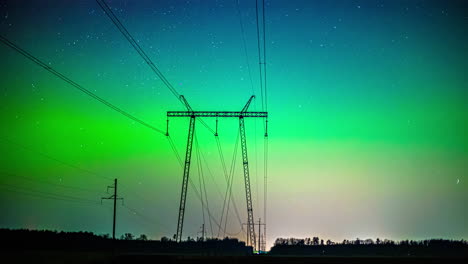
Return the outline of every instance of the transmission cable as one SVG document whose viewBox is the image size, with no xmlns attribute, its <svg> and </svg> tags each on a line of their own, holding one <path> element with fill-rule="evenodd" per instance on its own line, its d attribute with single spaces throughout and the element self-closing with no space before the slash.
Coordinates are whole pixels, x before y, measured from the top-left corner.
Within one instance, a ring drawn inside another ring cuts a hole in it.
<svg viewBox="0 0 468 264">
<path fill-rule="evenodd" d="M 199 150 L 199 154 L 202 162 L 203 161 L 205 162 L 204 163 L 215 186 L 217 191 L 220 196 L 221 199 L 223 199 L 223 195 L 219 189 L 219 188 L 210 169 L 206 158 L 203 153 L 202 149 L 198 143 L 198 138 L 197 140 L 197 147 Z M 241 228 L 241 231 L 243 231 L 242 226 L 242 221 L 239 214 L 235 200 L 236 199 L 232 199 L 232 201 L 237 219 Z M 225 166 L 224 156 L 223 155 L 222 150 L 219 139 L 219 136 L 216 136 L 216 141 L 218 145 L 218 151 L 222 160 L 222 164 Z M 228 179 L 229 177 L 227 171 L 225 173 L 225 179 L 227 184 L 229 184 L 229 180 Z M 206 200 L 208 201 L 207 197 Z"/>
<path fill-rule="evenodd" d="M 246 42 L 246 38 L 245 34 L 244 25 L 242 19 L 242 14 L 240 8 L 240 4 L 239 0 L 236 0 L 236 4 L 237 14 L 239 18 L 239 21 L 242 39 L 243 45 L 244 55 L 245 53 L 246 64 L 248 72 L 250 83 L 252 94 L 255 94 L 252 76 L 251 72 L 249 59 L 248 55 L 248 51 Z"/>
<path fill-rule="evenodd" d="M 124 36 L 151 69 L 160 79 L 164 84 L 179 101 L 182 105 L 186 106 L 185 102 L 181 98 L 181 96 L 163 74 L 134 38 L 126 28 L 121 22 L 109 6 L 104 0 L 96 0 L 96 1 L 104 12 L 118 29 Z M 215 134 L 215 131 L 207 125 L 205 121 L 199 118 L 199 120 L 202 124 L 205 127 L 213 134 Z"/>
<path fill-rule="evenodd" d="M 262 0 L 262 6 L 263 34 L 263 64 L 264 72 L 263 70 L 264 76 L 264 93 L 265 99 L 264 97 L 265 103 L 265 111 L 268 111 L 267 96 L 267 75 L 266 66 L 267 62 L 266 51 L 266 31 L 265 8 L 265 0 Z"/>
<path fill-rule="evenodd" d="M 269 120 L 265 119 L 265 148 L 264 153 L 265 151 L 264 164 L 264 237 L 265 237 L 264 241 L 266 244 L 266 234 L 267 206 L 267 186 L 268 182 L 267 178 L 268 174 L 268 141 L 267 126 Z M 268 111 L 268 105 L 267 98 L 268 100 L 267 91 L 267 71 L 266 64 L 267 66 L 266 47 L 266 31 L 265 26 L 266 28 L 265 9 L 265 0 L 261 0 L 263 1 L 263 41 L 264 47 L 263 51 L 264 57 L 264 82 L 265 104 L 265 111 Z"/>
<path fill-rule="evenodd" d="M 206 208 L 208 214 L 210 214 L 210 210 L 208 197 L 206 187 L 203 169 L 202 165 L 202 161 L 200 153 L 200 147 L 199 147 L 197 134 L 195 132 L 195 143 L 197 156 L 197 160 L 199 171 L 199 178 L 201 178 L 201 181 L 203 188 L 202 190 L 201 188 L 202 196 L 203 199 L 203 193 L 204 191 Z M 210 228 L 211 232 L 211 235 L 214 236 L 213 228 L 211 219 L 209 219 Z"/>
<path fill-rule="evenodd" d="M 201 201 L 202 197 L 195 184 L 193 183 L 192 178 L 189 177 L 189 180 L 190 186 L 193 190 L 197 198 Z M 214 224 L 223 231 L 225 231 L 222 226 L 214 217 L 211 213 L 212 212 L 207 212 L 209 217 Z M 176 148 L 172 148 L 173 151 L 176 156 L 180 156 Z M 183 169 L 183 165 L 181 162 L 180 164 Z M 226 232 L 225 232 L 226 234 L 231 235 L 230 233 Z"/>
<path fill-rule="evenodd" d="M 151 226 L 154 226 L 155 221 L 158 225 L 165 227 L 164 228 L 164 229 L 169 230 L 171 229 L 169 227 L 157 220 L 144 214 L 133 208 L 128 206 L 129 205 L 124 204 L 123 207 L 127 209 L 129 211 L 134 215 L 139 217 Z"/>
<path fill-rule="evenodd" d="M 259 67 L 259 71 L 260 79 L 259 77 L 260 83 L 261 97 L 261 101 L 262 111 L 264 111 L 264 98 L 263 85 L 262 68 L 262 64 L 261 47 L 260 28 L 259 21 L 259 17 L 258 0 L 256 0 L 256 18 L 257 38 L 258 55 Z"/>
<path fill-rule="evenodd" d="M 218 146 L 218 151 L 221 161 L 223 169 L 226 182 L 227 186 L 228 185 L 230 184 L 230 177 L 228 172 L 227 171 L 226 163 L 224 157 L 221 144 L 219 137 L 218 135 L 216 138 L 217 148 Z M 235 199 L 231 200 L 233 201 L 234 210 L 238 221 L 241 228 L 243 230 L 242 222 Z"/>
<path fill-rule="evenodd" d="M 76 202 L 84 202 L 86 203 L 99 205 L 100 203 L 94 200 L 85 199 L 78 197 L 47 192 L 37 190 L 25 187 L 4 183 L 0 183 L 0 187 L 6 189 L 4 190 L 8 191 L 24 194 L 24 195 L 37 196 L 42 198 Z"/>
<path fill-rule="evenodd" d="M 89 189 L 75 186 L 58 184 L 48 181 L 37 179 L 30 177 L 4 172 L 0 172 L 1 175 L 12 177 L 16 179 L 22 179 L 31 182 L 44 184 L 63 188 L 70 189 L 92 193 L 94 194 L 99 193 L 99 191 L 95 189 Z"/>
<path fill-rule="evenodd" d="M 201 193 L 201 197 L 202 199 L 200 200 L 201 204 L 202 214 L 203 225 L 205 225 L 205 202 L 203 192 L 204 194 L 202 185 L 200 168 L 199 157 L 197 150 L 197 145 L 195 140 L 195 150 L 196 162 L 198 174 L 199 188 Z"/>
<path fill-rule="evenodd" d="M 232 199 L 232 188 L 234 179 L 236 159 L 237 159 L 237 152 L 239 139 L 240 133 L 239 133 L 236 141 L 236 145 L 235 147 L 236 149 L 233 155 L 233 159 L 231 169 L 230 182 L 227 187 L 228 195 L 228 200 L 226 212 L 224 232 L 226 232 L 227 227 L 228 213 L 229 215 L 230 206 Z M 241 225 L 241 229 L 243 229 L 242 223 Z"/>
<path fill-rule="evenodd" d="M 262 110 L 268 111 L 267 90 L 267 70 L 266 66 L 267 62 L 266 51 L 266 30 L 265 7 L 265 0 L 261 0 L 262 2 L 262 19 L 263 51 L 261 48 L 261 44 L 259 18 L 259 0 L 256 0 L 256 11 L 257 33 L 258 54 L 259 60 L 260 86 L 262 90 Z M 264 150 L 264 203 L 263 207 L 264 211 L 264 235 L 266 239 L 266 223 L 267 201 L 267 186 L 268 182 L 267 178 L 268 170 L 268 137 L 267 130 L 268 120 L 269 119 L 265 118 L 265 127 Z M 263 77 L 262 74 L 262 68 L 263 70 Z M 261 49 L 263 52 L 262 54 Z"/>
<path fill-rule="evenodd" d="M 264 241 L 266 242 L 266 232 L 267 214 L 267 199 L 268 187 L 267 189 L 268 183 L 268 177 L 267 179 L 268 173 L 268 137 L 265 137 L 264 140 L 264 200 L 264 207 L 263 205 L 264 213 L 264 234 L 263 232 L 265 239 Z"/>
<path fill-rule="evenodd" d="M 35 63 L 48 71 L 79 90 L 84 93 L 103 104 L 117 112 L 134 121 L 144 126 L 164 135 L 166 134 L 161 130 L 149 124 L 129 113 L 116 106 L 95 94 L 94 93 L 78 84 L 67 77 L 46 64 L 26 51 L 2 36 L 0 36 L 0 40 L 6 45 L 18 52 Z"/>
<path fill-rule="evenodd" d="M 180 100 L 180 95 L 172 85 L 165 77 L 158 68 L 151 60 L 138 43 L 128 31 L 104 0 L 96 0 L 96 1 L 105 13 L 111 20 L 114 24 L 140 55 L 150 67 L 153 71 L 161 80 L 173 94 L 176 98 Z"/>
<path fill-rule="evenodd" d="M 235 145 L 234 149 L 233 154 L 230 172 L 227 179 L 227 183 L 226 192 L 224 197 L 222 213 L 220 222 L 223 223 L 225 208 L 226 210 L 226 202 L 228 199 L 229 192 L 233 176 L 237 154 L 239 138 L 239 134 L 238 134 Z M 227 223 L 227 217 L 228 213 L 226 211 L 226 215 L 225 220 Z M 221 230 L 221 226 L 218 231 L 218 237 Z M 242 222 L 241 224 L 241 229 L 242 227 Z M 225 227 L 224 230 L 226 229 Z"/>
<path fill-rule="evenodd" d="M 237 15 L 238 15 L 241 33 L 244 53 L 250 81 L 251 91 L 253 95 L 255 94 L 250 65 L 248 53 L 247 48 L 245 32 L 240 8 L 240 4 L 239 0 L 236 0 Z M 254 137 L 255 160 L 255 180 L 256 200 L 257 208 L 259 208 L 259 200 L 258 198 L 259 192 L 258 185 L 259 187 L 258 180 L 258 167 L 257 162 L 258 158 L 257 145 L 257 139 L 258 138 Z M 254 123 L 255 127 L 254 130 L 256 136 L 257 128 L 257 120 L 255 120 Z M 256 111 L 257 110 L 256 105 L 256 100 L 255 98 L 254 105 L 254 110 Z M 262 81 L 262 79 L 261 81 L 262 76 L 260 71 L 260 86 Z M 261 98 L 261 99 L 263 103 L 263 98 Z"/>
<path fill-rule="evenodd" d="M 0 140 L 4 140 L 3 141 L 21 148 L 30 152 L 38 154 L 48 159 L 52 160 L 61 164 L 67 166 L 76 170 L 84 173 L 87 175 L 93 175 L 100 178 L 107 180 L 112 180 L 111 178 L 95 173 L 86 169 L 84 169 L 75 165 L 68 163 L 51 156 L 51 155 L 31 148 L 22 144 L 15 142 L 10 139 L 6 138 L 0 138 Z"/>
</svg>

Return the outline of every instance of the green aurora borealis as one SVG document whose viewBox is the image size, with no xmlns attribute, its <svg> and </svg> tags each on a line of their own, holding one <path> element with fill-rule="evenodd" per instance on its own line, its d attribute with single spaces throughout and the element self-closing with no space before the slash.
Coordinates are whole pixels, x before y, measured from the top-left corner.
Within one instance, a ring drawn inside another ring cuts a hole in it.
<svg viewBox="0 0 468 264">
<path fill-rule="evenodd" d="M 268 244 L 278 237 L 318 236 L 335 240 L 362 238 L 419 239 L 437 237 L 467 239 L 468 169 L 468 51 L 467 2 L 463 1 L 294 1 L 266 0 L 269 133 L 268 215 Z M 112 179 L 118 177 L 126 207 L 119 206 L 117 233 L 146 234 L 150 237 L 172 236 L 176 230 L 182 170 L 165 137 L 109 109 L 1 44 L 0 159 L 0 227 L 91 231 L 99 233 L 111 233 L 111 202 L 99 203 Z M 235 1 L 116 1 L 107 2 L 176 89 L 185 96 L 195 110 L 240 110 L 253 92 L 260 98 L 254 1 L 240 0 L 240 10 L 244 27 L 253 86 L 250 80 Z M 0 1 L 0 30 L 1 34 L 91 91 L 160 129 L 165 130 L 167 110 L 185 110 L 128 43 L 94 1 L 22 1 Z M 226 185 L 214 137 L 197 122 L 197 138 L 210 172 L 204 167 L 211 213 L 219 219 Z M 247 120 L 248 139 L 255 218 L 263 217 L 263 122 Z M 189 187 L 184 236 L 196 237 L 202 223 L 201 204 Z M 238 120 L 220 120 L 220 137 L 226 161 L 230 163 L 238 129 Z M 170 119 L 170 132 L 182 157 L 185 150 L 188 119 Z M 245 195 L 239 154 L 233 188 L 241 216 L 245 219 Z M 44 193 L 66 195 L 94 201 L 99 204 L 48 199 Z M 229 212 L 228 232 L 237 233 L 240 228 L 234 214 Z M 190 176 L 198 184 L 196 165 Z M 250 110 L 261 110 L 259 99 Z M 213 128 L 215 120 L 206 120 Z"/>
</svg>

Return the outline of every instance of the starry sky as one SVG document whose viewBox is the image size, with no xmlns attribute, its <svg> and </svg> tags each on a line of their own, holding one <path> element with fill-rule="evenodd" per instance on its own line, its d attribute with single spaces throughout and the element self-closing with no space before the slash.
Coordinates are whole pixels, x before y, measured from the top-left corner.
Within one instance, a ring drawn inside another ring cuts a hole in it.
<svg viewBox="0 0 468 264">
<path fill-rule="evenodd" d="M 319 237 L 336 241 L 359 238 L 419 239 L 439 237 L 467 240 L 468 166 L 468 94 L 467 3 L 463 1 L 369 1 L 344 1 L 266 0 L 266 41 L 269 126 L 267 241 L 270 246 L 276 237 Z M 0 123 L 0 223 L 0 227 L 92 231 L 99 234 L 111 233 L 112 208 L 109 200 L 100 201 L 114 178 L 119 178 L 119 195 L 124 198 L 124 205 L 119 205 L 117 233 L 147 234 L 151 238 L 172 237 L 176 230 L 182 169 L 166 137 L 117 113 L 49 73 L 5 45 L 0 44 Z M 197 110 L 240 110 L 252 94 L 258 95 L 250 110 L 262 111 L 258 63 L 255 0 L 128 1 L 108 0 L 108 4 L 140 45 L 174 87 Z M 0 2 L 0 34 L 92 92 L 162 130 L 166 130 L 166 110 L 185 110 L 102 11 L 95 1 L 52 0 L 48 1 L 4 1 Z M 198 122 L 191 177 L 198 189 L 203 178 L 211 215 L 219 221 L 227 185 L 215 137 Z M 264 122 L 260 120 L 246 120 L 254 213 L 255 219 L 263 218 L 264 168 Z M 240 151 L 235 151 L 239 122 L 234 119 L 219 119 L 219 139 L 228 169 L 234 164 L 233 196 L 242 220 L 246 221 L 245 197 Z M 217 235 L 217 228 L 202 211 L 200 201 L 189 186 L 184 236 L 196 237 L 204 220 L 209 234 Z M 170 134 L 179 155 L 184 156 L 188 126 L 188 118 L 170 119 Z M 226 230 L 244 240 L 232 204 Z M 215 120 L 206 118 L 207 125 L 215 127 Z"/>
</svg>

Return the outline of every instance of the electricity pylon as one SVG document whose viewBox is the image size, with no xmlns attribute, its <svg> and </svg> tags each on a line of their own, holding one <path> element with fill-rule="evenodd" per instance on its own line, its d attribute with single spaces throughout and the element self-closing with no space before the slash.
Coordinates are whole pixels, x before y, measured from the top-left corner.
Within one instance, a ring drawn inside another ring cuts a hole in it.
<svg viewBox="0 0 468 264">
<path fill-rule="evenodd" d="M 182 236 L 184 217 L 190 167 L 195 126 L 195 119 L 198 117 L 214 117 L 218 119 L 222 117 L 239 118 L 239 129 L 240 133 L 243 163 L 244 180 L 245 186 L 247 209 L 247 244 L 255 248 L 256 242 L 256 238 L 254 224 L 253 210 L 250 183 L 249 168 L 244 118 L 268 118 L 268 112 L 247 112 L 251 102 L 256 96 L 251 96 L 247 103 L 241 111 L 193 111 L 188 103 L 182 95 L 181 100 L 185 105 L 188 111 L 168 111 L 167 116 L 169 121 L 169 117 L 190 117 L 188 136 L 185 159 L 182 186 L 180 201 L 179 212 L 176 236 L 176 241 L 180 242 L 182 240 Z M 217 135 L 217 126 L 216 131 L 215 135 Z M 169 135 L 168 131 L 165 135 Z"/>
</svg>

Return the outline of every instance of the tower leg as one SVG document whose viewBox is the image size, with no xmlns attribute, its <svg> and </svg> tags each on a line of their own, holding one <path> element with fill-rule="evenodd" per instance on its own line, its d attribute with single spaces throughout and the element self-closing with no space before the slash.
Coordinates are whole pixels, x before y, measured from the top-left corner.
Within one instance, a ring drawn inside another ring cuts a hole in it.
<svg viewBox="0 0 468 264">
<path fill-rule="evenodd" d="M 190 121 L 186 151 L 186 154 L 184 166 L 184 170 L 182 186 L 180 201 L 179 213 L 176 236 L 176 241 L 179 242 L 182 240 L 182 234 L 184 218 L 186 200 L 188 183 L 189 176 L 190 166 L 192 151 L 193 141 L 195 126 L 195 116 L 191 116 Z"/>
<path fill-rule="evenodd" d="M 247 240 L 249 245 L 255 248 L 256 244 L 253 211 L 251 194 L 250 183 L 249 169 L 248 160 L 247 149 L 245 129 L 244 119 L 242 116 L 239 118 L 240 126 L 240 131 L 241 143 L 243 163 L 244 178 L 246 194 L 247 210 L 247 217 L 248 215 L 247 224 Z"/>
</svg>

